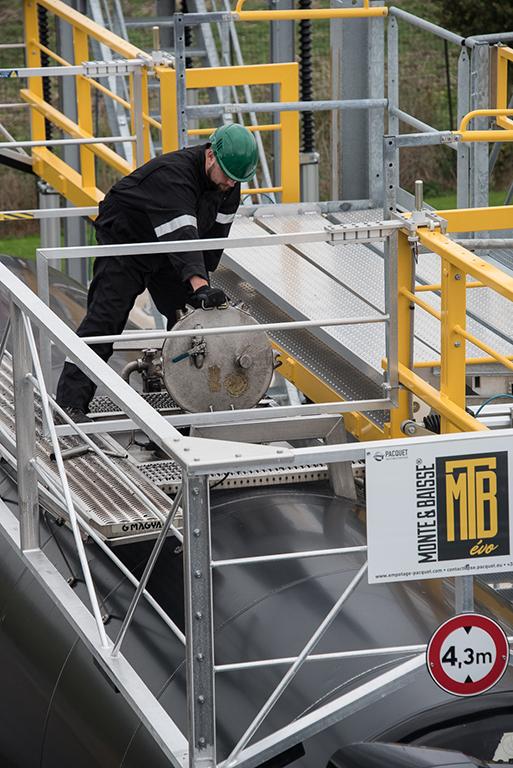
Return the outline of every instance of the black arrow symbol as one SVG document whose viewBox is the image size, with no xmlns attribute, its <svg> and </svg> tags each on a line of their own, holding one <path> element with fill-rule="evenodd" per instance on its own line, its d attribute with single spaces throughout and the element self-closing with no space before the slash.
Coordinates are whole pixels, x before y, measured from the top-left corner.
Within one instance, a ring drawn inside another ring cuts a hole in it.
<svg viewBox="0 0 513 768">
<path fill-rule="evenodd" d="M 467 634 L 469 634 L 472 628 L 471 626 L 465 626 L 464 629 L 465 630 Z"/>
<path fill-rule="evenodd" d="M 468 675 L 464 682 L 467 683 L 473 683 L 473 681 L 471 677 L 469 676 Z"/>
</svg>

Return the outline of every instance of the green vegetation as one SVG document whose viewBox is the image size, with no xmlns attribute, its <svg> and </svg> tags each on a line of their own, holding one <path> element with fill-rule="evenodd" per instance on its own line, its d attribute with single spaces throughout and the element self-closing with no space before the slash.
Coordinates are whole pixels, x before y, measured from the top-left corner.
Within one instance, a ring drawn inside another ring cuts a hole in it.
<svg viewBox="0 0 513 768">
<path fill-rule="evenodd" d="M 13 237 L 0 239 L 0 255 L 7 255 L 30 260 L 35 259 L 36 248 L 40 247 L 40 238 L 36 234 L 24 237 Z"/>
</svg>

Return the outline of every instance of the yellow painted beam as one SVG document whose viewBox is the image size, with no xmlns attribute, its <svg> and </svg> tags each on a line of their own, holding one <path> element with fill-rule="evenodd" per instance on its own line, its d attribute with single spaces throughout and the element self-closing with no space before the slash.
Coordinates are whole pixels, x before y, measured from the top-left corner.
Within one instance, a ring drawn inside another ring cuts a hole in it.
<svg viewBox="0 0 513 768">
<path fill-rule="evenodd" d="M 441 397 L 447 399 L 456 407 L 465 410 L 466 380 L 466 370 L 465 363 L 466 349 L 465 340 L 459 332 L 459 328 L 464 328 L 466 321 L 466 275 L 462 270 L 452 264 L 447 259 L 442 259 L 442 284 L 441 307 L 440 343 L 441 351 L 440 386 Z M 441 433 L 448 433 L 460 431 L 448 416 L 442 414 L 441 423 Z"/>
<path fill-rule="evenodd" d="M 86 135 L 93 135 L 93 110 L 91 94 L 91 86 L 87 79 L 82 76 L 76 76 L 76 83 L 77 115 L 79 130 Z M 95 170 L 95 159 L 94 154 L 90 146 L 84 145 L 79 148 L 82 183 L 84 187 L 96 187 Z M 89 40 L 87 34 L 81 29 L 73 28 L 74 61 L 76 65 L 89 60 Z"/>
<path fill-rule="evenodd" d="M 396 289 L 398 293 L 397 329 L 398 335 L 398 361 L 405 369 L 410 366 L 413 353 L 412 349 L 413 337 L 413 317 L 414 305 L 408 297 L 408 292 L 411 292 L 414 282 L 414 276 L 413 257 L 406 233 L 399 232 L 398 241 L 398 262 L 397 285 Z M 398 393 L 398 407 L 390 411 L 390 422 L 387 426 L 388 436 L 393 438 L 404 437 L 401 428 L 402 422 L 411 417 L 410 396 L 406 390 L 400 389 Z"/>
<path fill-rule="evenodd" d="M 487 427 L 480 423 L 463 409 L 453 404 L 439 392 L 420 377 L 404 366 L 399 364 L 399 377 L 400 383 L 415 394 L 453 424 L 458 427 L 458 431 L 465 432 L 480 431 L 487 430 Z"/>
<path fill-rule="evenodd" d="M 32 150 L 34 172 L 48 183 L 77 207 L 98 205 L 105 195 L 99 188 L 83 188 L 81 175 L 45 147 L 37 147 Z"/>
<path fill-rule="evenodd" d="M 343 401 L 342 397 L 325 382 L 288 354 L 286 350 L 273 341 L 273 346 L 278 352 L 278 360 L 281 364 L 277 370 L 285 378 L 293 384 L 312 401 L 317 403 Z M 383 439 L 385 435 L 379 427 L 362 413 L 351 412 L 343 414 L 346 430 L 362 441 Z"/>
<path fill-rule="evenodd" d="M 384 7 L 368 8 L 362 8 L 334 9 L 316 9 L 306 10 L 246 11 L 234 12 L 234 18 L 238 21 L 273 21 L 296 20 L 310 19 L 314 20 L 331 19 L 380 18 L 384 17 L 388 15 L 388 8 Z"/>
<path fill-rule="evenodd" d="M 66 133 L 76 138 L 92 138 L 92 134 L 83 130 L 75 123 L 58 110 L 45 102 L 27 89 L 21 89 L 20 94 L 21 98 L 28 103 L 38 112 L 44 116 Z M 128 163 L 103 143 L 90 145 L 94 153 L 112 167 L 124 175 L 131 173 L 132 169 Z"/>
<path fill-rule="evenodd" d="M 419 228 L 418 233 L 421 243 L 431 251 L 437 253 L 464 273 L 471 274 L 484 284 L 509 300 L 513 302 L 513 277 L 509 276 L 499 269 L 480 258 L 440 233 L 435 231 L 431 232 L 424 228 Z"/>
<path fill-rule="evenodd" d="M 499 206 L 495 207 L 460 209 L 444 210 L 436 211 L 437 215 L 448 221 L 448 232 L 468 232 L 483 231 L 513 228 L 513 206 Z"/>
<path fill-rule="evenodd" d="M 37 0 L 37 4 L 47 9 L 53 14 L 66 21 L 75 28 L 83 31 L 96 40 L 103 43 L 111 49 L 115 51 L 125 58 L 137 58 L 141 56 L 147 58 L 147 55 L 140 49 L 111 32 L 105 28 L 100 26 L 86 16 L 76 11 L 68 5 L 60 0 Z"/>
<path fill-rule="evenodd" d="M 186 87 L 195 89 L 224 86 L 269 84 L 281 82 L 285 77 L 298 72 L 298 63 L 286 63 L 236 66 L 211 68 L 195 68 L 186 70 Z"/>
</svg>

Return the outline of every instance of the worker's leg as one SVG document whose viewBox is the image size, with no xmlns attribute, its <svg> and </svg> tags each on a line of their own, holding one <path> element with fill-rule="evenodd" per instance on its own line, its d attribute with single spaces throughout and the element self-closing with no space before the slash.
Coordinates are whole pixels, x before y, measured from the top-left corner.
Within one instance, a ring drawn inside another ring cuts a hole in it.
<svg viewBox="0 0 513 768">
<path fill-rule="evenodd" d="M 167 318 L 167 330 L 170 330 L 176 321 L 176 311 L 185 307 L 187 298 L 190 293 L 184 285 L 178 281 L 175 274 L 168 265 L 164 265 L 162 268 L 152 274 L 148 282 L 148 289 L 153 300 L 159 312 Z"/>
<path fill-rule="evenodd" d="M 138 261 L 129 257 L 120 258 L 104 257 L 95 260 L 93 280 L 89 289 L 87 314 L 77 330 L 78 336 L 116 335 L 121 333 L 125 325 L 136 298 L 145 288 L 147 276 Z M 57 402 L 63 407 L 73 407 L 86 412 L 97 386 L 74 363 L 66 362 L 59 381 L 57 391 Z M 106 362 L 111 355 L 113 347 L 112 343 L 93 345 L 93 350 Z"/>
</svg>

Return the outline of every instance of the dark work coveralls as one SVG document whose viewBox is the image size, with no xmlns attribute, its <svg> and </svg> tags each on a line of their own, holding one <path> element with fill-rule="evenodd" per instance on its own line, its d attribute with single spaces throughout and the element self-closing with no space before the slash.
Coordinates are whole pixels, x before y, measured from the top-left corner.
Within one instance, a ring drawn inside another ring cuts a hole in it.
<svg viewBox="0 0 513 768">
<path fill-rule="evenodd" d="M 205 171 L 205 151 L 210 145 L 205 144 L 162 155 L 150 161 L 116 183 L 99 206 L 99 214 L 95 222 L 97 240 L 100 245 L 156 241 L 187 240 L 228 236 L 240 199 L 240 183 L 223 194 L 209 179 Z M 122 332 L 137 296 L 148 288 L 157 308 L 168 319 L 168 329 L 174 324 L 176 309 L 183 308 L 192 291 L 189 280 L 195 274 L 208 280 L 209 273 L 216 269 L 223 251 L 206 251 L 160 254 L 141 254 L 123 257 L 98 257 L 94 262 L 93 277 L 88 293 L 87 313 L 77 330 L 78 336 L 117 335 Z M 74 407 L 86 412 L 97 386 L 74 364 L 66 361 L 58 384 L 56 401 L 63 407 Z M 114 348 L 111 342 L 91 347 L 107 362 Z"/>
</svg>

